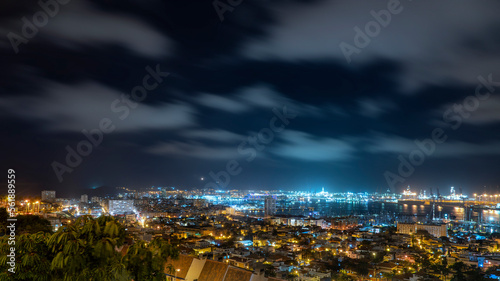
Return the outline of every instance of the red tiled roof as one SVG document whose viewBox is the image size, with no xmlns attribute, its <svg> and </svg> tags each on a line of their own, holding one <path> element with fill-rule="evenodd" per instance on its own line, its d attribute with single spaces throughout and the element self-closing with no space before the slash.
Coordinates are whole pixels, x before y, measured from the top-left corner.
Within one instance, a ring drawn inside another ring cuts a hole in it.
<svg viewBox="0 0 500 281">
<path fill-rule="evenodd" d="M 236 268 L 230 267 L 228 270 L 225 278 L 224 281 L 248 281 L 251 279 L 252 275 L 253 274 L 249 271 L 244 270 Z"/>
<path fill-rule="evenodd" d="M 186 255 L 179 255 L 179 259 L 173 259 L 169 258 L 165 264 L 165 272 L 166 274 L 175 275 L 173 274 L 175 273 L 170 271 L 170 266 L 172 266 L 174 271 L 175 270 L 180 269 L 177 273 L 177 277 L 184 278 L 185 278 L 191 265 L 194 258 Z"/>
<path fill-rule="evenodd" d="M 228 267 L 229 266 L 223 263 L 210 260 L 207 260 L 198 280 L 199 281 L 223 281 L 225 275 Z"/>
</svg>

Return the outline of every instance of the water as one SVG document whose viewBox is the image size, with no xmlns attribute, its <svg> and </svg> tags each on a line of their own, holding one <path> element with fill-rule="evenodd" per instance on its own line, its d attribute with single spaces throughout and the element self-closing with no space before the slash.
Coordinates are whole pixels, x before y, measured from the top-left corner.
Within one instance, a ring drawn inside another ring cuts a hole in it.
<svg viewBox="0 0 500 281">
<path fill-rule="evenodd" d="M 433 211 L 433 205 L 415 204 L 371 202 L 322 202 L 294 203 L 278 202 L 277 207 L 277 215 L 284 215 L 326 217 L 330 217 L 356 215 L 378 215 L 388 217 L 402 221 L 424 222 L 434 219 L 461 220 L 467 220 L 471 219 L 477 222 L 495 224 L 500 224 L 500 211 L 496 210 L 487 210 L 475 208 L 469 216 L 467 215 L 464 207 L 444 205 L 440 205 L 436 203 Z"/>
</svg>

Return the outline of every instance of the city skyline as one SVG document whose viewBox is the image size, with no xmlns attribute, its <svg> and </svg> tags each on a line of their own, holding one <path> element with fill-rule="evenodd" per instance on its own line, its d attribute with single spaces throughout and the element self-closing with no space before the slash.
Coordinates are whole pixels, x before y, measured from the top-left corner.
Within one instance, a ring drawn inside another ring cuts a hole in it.
<svg viewBox="0 0 500 281">
<path fill-rule="evenodd" d="M 189 1 L 57 0 L 6 1 L 0 1 L 0 165 L 6 186 L 0 192 L 0 280 L 193 281 L 436 281 L 500 281 L 500 79 L 499 0 L 446 0 L 438 1 L 389 0 L 381 1 L 293 0 L 258 1 L 232 0 Z"/>
<path fill-rule="evenodd" d="M 414 1 L 361 2 L 348 5 L 334 1 L 279 1 L 275 3 L 241 2 L 230 7 L 210 2 L 193 4 L 160 2 L 146 3 L 108 1 L 104 2 L 74 0 L 69 4 L 46 8 L 35 2 L 26 5 L 1 3 L 2 18 L 0 56 L 5 58 L 0 66 L 0 101 L 3 156 L 1 169 L 15 169 L 18 195 L 25 196 L 52 189 L 65 196 L 75 196 L 99 186 L 125 186 L 133 188 L 156 186 L 175 186 L 183 188 L 266 189 L 317 190 L 324 187 L 331 192 L 403 191 L 408 184 L 425 190 L 455 186 L 468 194 L 497 192 L 500 184 L 500 135 L 499 56 L 494 31 L 500 27 L 500 21 L 494 11 L 500 7 L 494 0 L 479 3 L 445 1 L 450 12 L 438 17 L 427 17 L 428 11 L 437 9 L 436 4 Z M 48 22 L 42 26 L 33 16 L 37 10 L 48 13 Z"/>
</svg>

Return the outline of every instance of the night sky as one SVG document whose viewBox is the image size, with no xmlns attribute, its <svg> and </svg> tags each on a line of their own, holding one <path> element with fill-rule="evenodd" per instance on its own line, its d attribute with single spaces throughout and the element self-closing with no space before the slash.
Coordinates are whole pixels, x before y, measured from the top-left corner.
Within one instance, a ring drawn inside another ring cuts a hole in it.
<svg viewBox="0 0 500 281">
<path fill-rule="evenodd" d="M 39 194 L 41 190 L 56 190 L 59 196 L 74 196 L 98 186 L 203 188 L 217 186 L 227 189 L 277 189 L 338 192 L 349 191 L 402 191 L 408 184 L 418 191 L 438 188 L 446 195 L 452 185 L 467 193 L 496 192 L 500 183 L 500 24 L 499 1 L 291 1 L 138 1 L 107 1 L 53 0 L 44 10 L 37 1 L 1 1 L 0 6 L 0 67 L 1 169 L 7 178 L 7 168 L 16 169 L 17 195 Z M 78 154 L 78 148 L 85 155 L 66 158 L 69 151 Z M 94 136 L 92 145 L 85 133 Z"/>
</svg>

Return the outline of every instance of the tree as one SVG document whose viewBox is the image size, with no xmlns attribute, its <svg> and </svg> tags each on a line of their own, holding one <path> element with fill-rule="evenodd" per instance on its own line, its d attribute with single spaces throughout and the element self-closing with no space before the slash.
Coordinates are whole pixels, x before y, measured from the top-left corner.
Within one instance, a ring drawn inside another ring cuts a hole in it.
<svg viewBox="0 0 500 281">
<path fill-rule="evenodd" d="M 359 261 L 353 266 L 353 270 L 359 275 L 364 276 L 368 275 L 369 271 L 369 265 L 367 262 L 363 261 Z"/>
<path fill-rule="evenodd" d="M 332 275 L 332 280 L 339 281 L 353 281 L 354 279 L 350 276 L 344 273 L 341 273 L 337 274 L 333 276 Z"/>
<path fill-rule="evenodd" d="M 99 281 L 130 280 L 132 276 L 136 281 L 145 280 L 164 280 L 164 262 L 170 257 L 176 258 L 178 254 L 177 249 L 163 240 L 156 239 L 149 243 L 140 241 L 132 246 L 127 251 L 119 252 L 118 249 L 124 244 L 125 236 L 124 227 L 111 217 L 102 217 L 95 219 L 88 216 L 84 216 L 77 219 L 75 223 L 62 227 L 56 233 L 43 232 L 18 234 L 15 244 L 15 275 L 8 272 L 7 256 L 10 252 L 9 236 L 0 236 L 0 280 L 29 281 L 94 280 Z M 134 263 L 137 267 L 132 266 Z"/>
<path fill-rule="evenodd" d="M 368 240 L 365 240 L 361 241 L 359 248 L 362 249 L 370 249 L 371 247 L 371 242 Z"/>
<path fill-rule="evenodd" d="M 48 245 L 51 251 L 56 254 L 51 263 L 51 268 L 57 276 L 63 280 L 101 280 L 105 281 L 118 280 L 128 280 L 128 274 L 124 266 L 121 262 L 121 255 L 115 249 L 123 244 L 125 233 L 123 226 L 116 222 L 114 218 L 102 216 L 95 220 L 88 216 L 81 216 L 75 223 L 61 228 L 49 238 Z"/>
<path fill-rule="evenodd" d="M 172 245 L 161 239 L 154 239 L 151 243 L 147 243 L 144 241 L 140 241 L 129 247 L 123 259 L 127 269 L 134 281 L 149 280 L 165 280 L 164 272 L 165 268 L 164 269 L 165 261 L 169 258 L 178 258 L 178 250 L 172 246 Z"/>
<path fill-rule="evenodd" d="M 380 252 L 376 252 L 374 256 L 373 254 L 372 261 L 374 263 L 381 263 L 384 259 L 384 257 L 386 253 L 381 251 Z"/>
<path fill-rule="evenodd" d="M 270 264 L 266 264 L 264 268 L 264 270 L 265 276 L 270 277 L 276 277 L 276 274 L 274 266 Z"/>
<path fill-rule="evenodd" d="M 450 272 L 449 268 L 448 267 L 448 262 L 446 257 L 443 257 L 440 265 L 438 265 L 438 269 L 443 279 L 446 280 L 448 275 Z"/>
<path fill-rule="evenodd" d="M 462 262 L 455 262 L 451 267 L 455 272 L 451 280 L 452 281 L 476 281 L 485 280 L 481 273 L 480 273 L 475 270 L 469 270 L 467 266 L 467 265 Z"/>
<path fill-rule="evenodd" d="M 7 220 L 9 217 L 9 215 L 6 209 L 7 208 L 0 208 L 0 234 L 2 234 L 6 232 Z"/>
<path fill-rule="evenodd" d="M 17 221 L 16 225 L 19 232 L 18 231 L 19 234 L 26 233 L 36 233 L 41 232 L 48 233 L 52 233 L 52 227 L 49 221 L 36 215 L 19 215 L 17 216 L 16 217 Z"/>
<path fill-rule="evenodd" d="M 448 237 L 446 236 L 442 236 L 438 238 L 440 239 L 438 240 L 441 240 L 443 242 L 449 243 L 450 241 Z"/>
<path fill-rule="evenodd" d="M 338 258 L 336 256 L 334 259 L 333 257 L 327 265 L 327 271 L 328 269 L 331 273 L 331 276 L 332 278 L 337 275 L 339 274 L 339 270 L 343 268 L 342 267 L 340 263 Z"/>
<path fill-rule="evenodd" d="M 46 281 L 53 280 L 48 271 L 51 261 L 54 256 L 50 251 L 46 243 L 50 234 L 41 232 L 34 234 L 22 234 L 17 237 L 15 246 L 16 252 L 15 274 L 7 272 L 10 265 L 6 264 L 8 260 L 7 256 L 10 252 L 11 245 L 8 244 L 8 236 L 4 236 L 0 238 L 0 267 L 1 271 L 0 276 L 0 281 L 9 280 L 21 280 Z"/>
<path fill-rule="evenodd" d="M 480 269 L 476 267 L 477 268 L 472 268 L 467 271 L 466 274 L 466 280 L 475 281 L 483 281 L 490 280 L 486 278 L 484 274 Z"/>
</svg>

